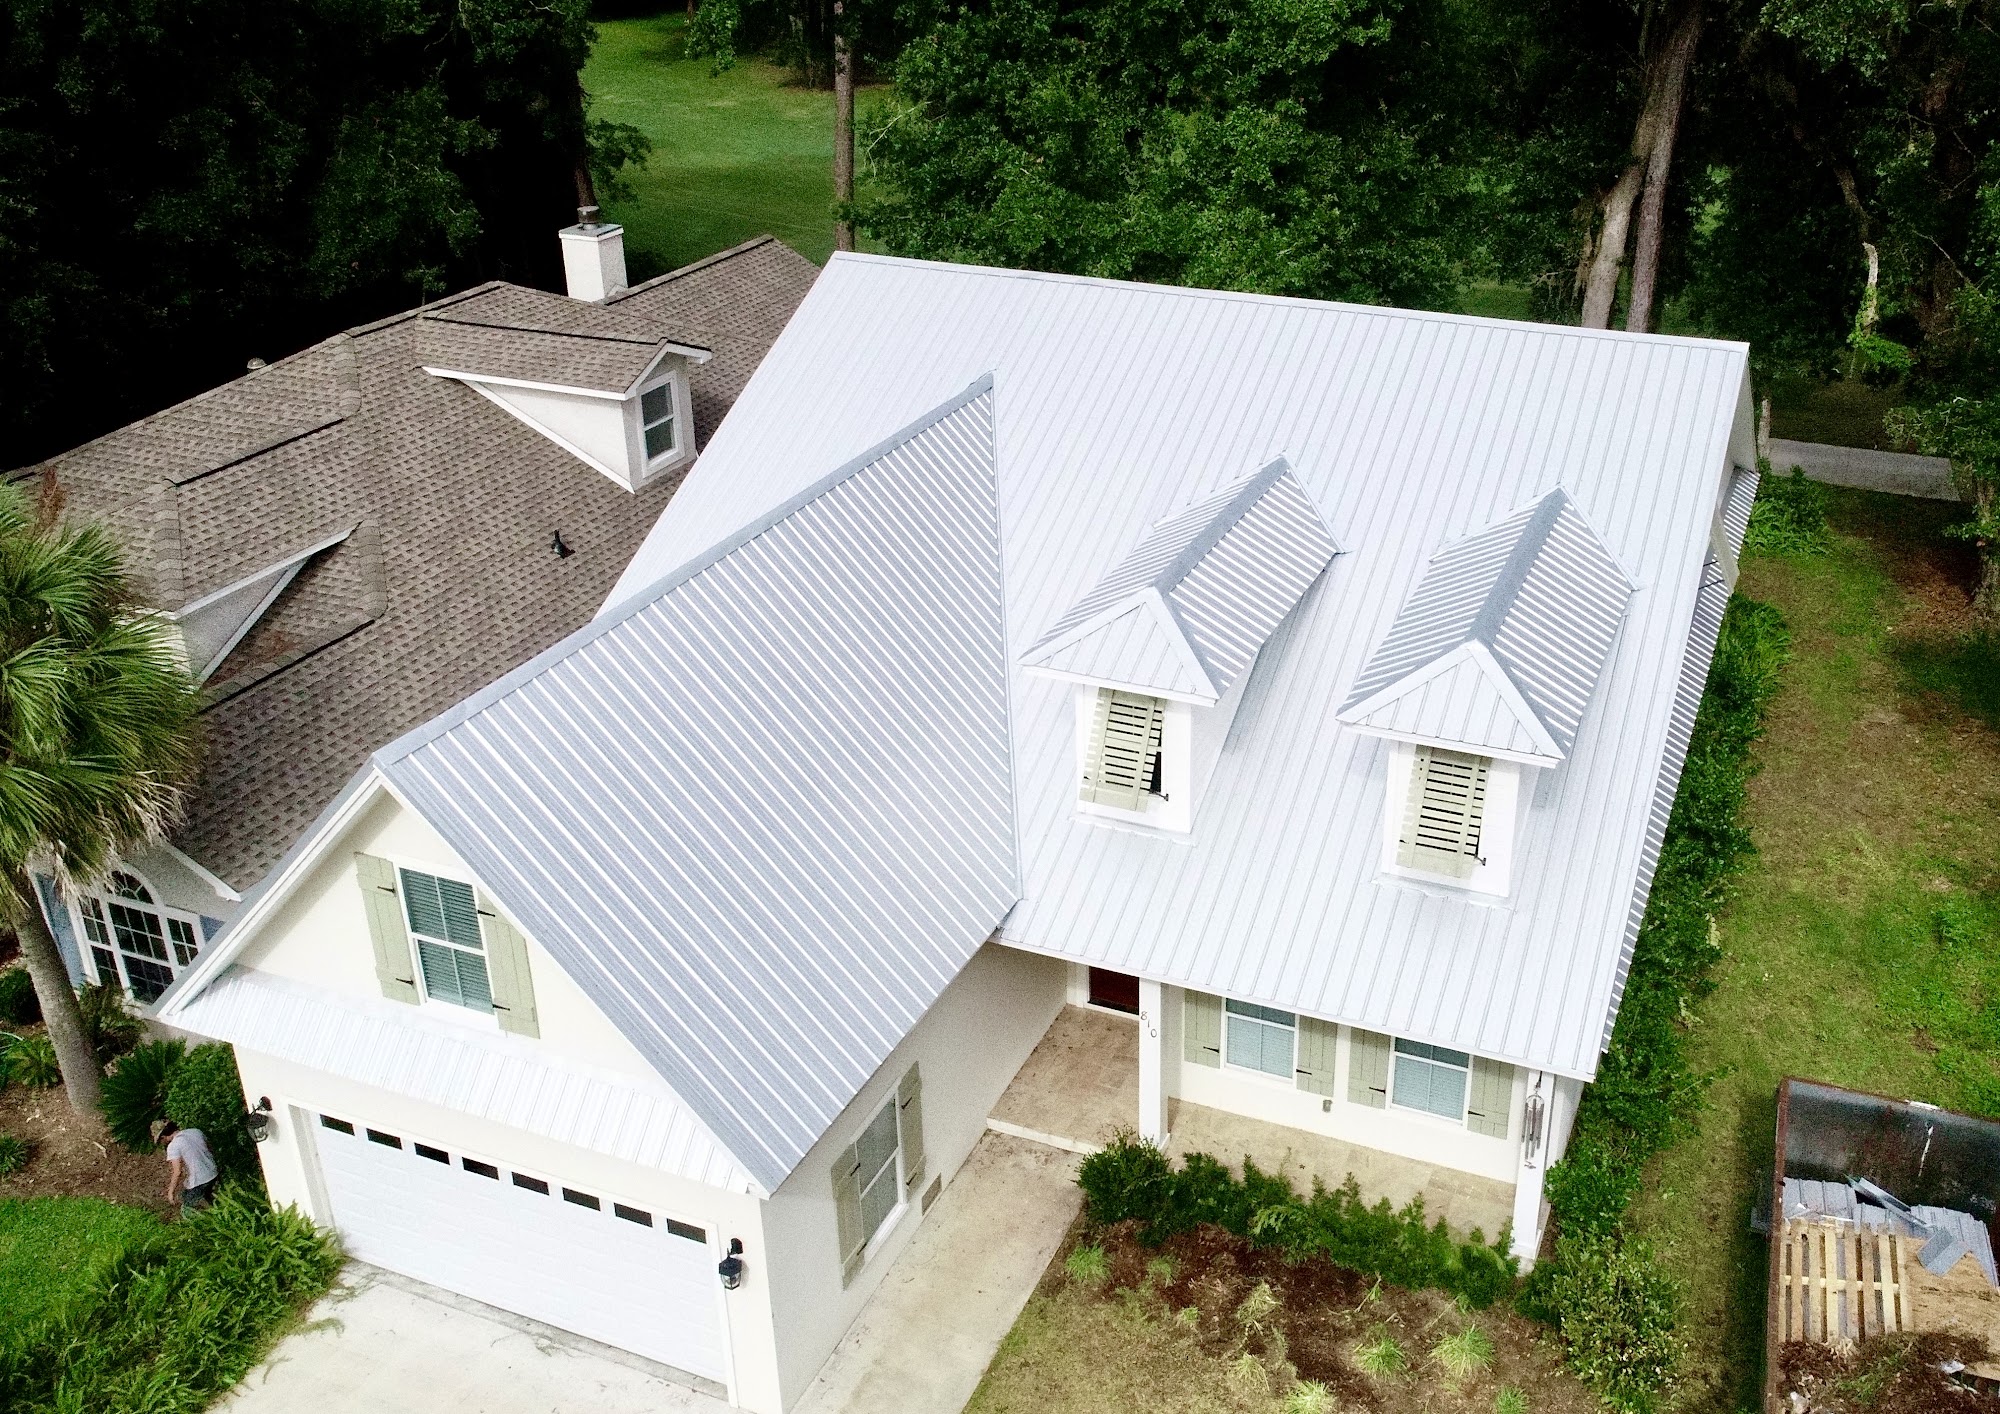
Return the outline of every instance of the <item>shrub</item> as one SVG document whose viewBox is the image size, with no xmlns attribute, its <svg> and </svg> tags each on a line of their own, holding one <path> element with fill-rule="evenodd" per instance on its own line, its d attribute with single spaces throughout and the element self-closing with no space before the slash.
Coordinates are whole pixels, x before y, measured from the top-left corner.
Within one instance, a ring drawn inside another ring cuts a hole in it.
<svg viewBox="0 0 2000 1414">
<path fill-rule="evenodd" d="M 123 990 L 115 982 L 85 985 L 78 993 L 78 1002 L 87 1040 L 101 1064 L 106 1064 L 130 1051 L 144 1038 L 144 1024 L 130 1013 Z"/>
<path fill-rule="evenodd" d="M 1157 1146 L 1123 1130 L 1106 1147 L 1082 1159 L 1077 1180 L 1084 1196 L 1086 1216 L 1092 1224 L 1107 1225 L 1134 1218 L 1151 1221 L 1169 1205 L 1173 1179 L 1170 1162 Z"/>
<path fill-rule="evenodd" d="M 165 1116 L 184 1128 L 202 1130 L 223 1177 L 258 1182 L 260 1177 L 255 1151 L 245 1120 L 246 1107 L 232 1048 L 224 1043 L 208 1043 L 189 1050 L 173 1070 L 163 1105 Z"/>
<path fill-rule="evenodd" d="M 148 1152 L 155 1147 L 149 1130 L 153 1122 L 165 1117 L 167 1095 L 173 1074 L 186 1053 L 185 1043 L 173 1038 L 140 1045 L 117 1062 L 102 1083 L 100 1106 L 112 1138 L 132 1152 Z"/>
<path fill-rule="evenodd" d="M 197 1414 L 238 1381 L 300 1310 L 327 1289 L 342 1259 L 336 1246 L 293 1208 L 275 1212 L 244 1189 L 226 1188 L 212 1207 L 164 1230 L 158 1240 L 137 1245 L 111 1264 L 82 1298 L 0 1343 L 0 1408 L 27 1414 L 80 1410 L 107 1414 Z"/>
<path fill-rule="evenodd" d="M 1080 1246 L 1072 1250 L 1065 1260 L 1065 1269 L 1073 1280 L 1088 1285 L 1100 1284 L 1109 1277 L 1109 1265 L 1107 1255 L 1101 1246 L 1092 1244 Z"/>
<path fill-rule="evenodd" d="M 7 1074 L 11 1080 L 31 1087 L 46 1088 L 60 1083 L 62 1077 L 53 1044 L 44 1033 L 10 1036 L 5 1042 L 5 1062 Z"/>
<path fill-rule="evenodd" d="M 1450 1383 L 1461 1384 L 1491 1367 L 1495 1351 L 1492 1340 L 1478 1326 L 1468 1326 L 1456 1333 L 1443 1337 L 1432 1345 L 1430 1357 L 1445 1373 Z"/>
<path fill-rule="evenodd" d="M 1554 1260 L 1537 1268 L 1524 1295 L 1523 1308 L 1555 1324 L 1562 1337 L 1569 1365 L 1610 1407 L 1633 1414 L 1650 1414 L 1673 1381 L 1679 1352 L 1675 1329 L 1679 1305 L 1678 1291 L 1641 1240 L 1625 1235 L 1566 1234 L 1559 1239 Z"/>
<path fill-rule="evenodd" d="M 1325 1384 L 1317 1381 L 1301 1380 L 1293 1385 L 1286 1395 L 1282 1404 L 1283 1414 L 1335 1414 L 1336 1406 L 1331 1392 Z"/>
<path fill-rule="evenodd" d="M 1365 1374 L 1384 1379 L 1400 1377 L 1408 1367 L 1408 1358 L 1401 1345 L 1388 1333 L 1381 1333 L 1355 1351 L 1355 1363 Z"/>
<path fill-rule="evenodd" d="M 30 975 L 24 967 L 17 966 L 0 972 L 0 1022 L 21 1026 L 33 1025 L 42 1019 L 39 1000 Z"/>
<path fill-rule="evenodd" d="M 1818 555 L 1830 552 L 1832 542 L 1827 523 L 1828 496 L 1825 486 L 1807 479 L 1802 469 L 1794 467 L 1788 476 L 1773 475 L 1768 461 L 1760 461 L 1762 477 L 1745 538 L 1745 553 L 1776 555 L 1798 554 Z"/>
<path fill-rule="evenodd" d="M 0 1134 L 0 1176 L 6 1176 L 18 1172 L 25 1167 L 32 1155 L 32 1147 L 29 1142 L 17 1136 Z"/>
</svg>

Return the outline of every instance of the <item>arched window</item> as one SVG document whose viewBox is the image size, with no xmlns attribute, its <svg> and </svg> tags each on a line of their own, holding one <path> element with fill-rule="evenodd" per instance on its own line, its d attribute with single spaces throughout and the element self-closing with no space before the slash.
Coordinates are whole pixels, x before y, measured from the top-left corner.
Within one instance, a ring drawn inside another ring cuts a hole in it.
<svg viewBox="0 0 2000 1414">
<path fill-rule="evenodd" d="M 196 921 L 165 910 L 142 879 L 127 871 L 114 871 L 97 890 L 79 895 L 78 907 L 97 982 L 119 982 L 137 1002 L 149 1003 L 158 998 L 182 970 L 194 962 L 199 948 Z"/>
</svg>

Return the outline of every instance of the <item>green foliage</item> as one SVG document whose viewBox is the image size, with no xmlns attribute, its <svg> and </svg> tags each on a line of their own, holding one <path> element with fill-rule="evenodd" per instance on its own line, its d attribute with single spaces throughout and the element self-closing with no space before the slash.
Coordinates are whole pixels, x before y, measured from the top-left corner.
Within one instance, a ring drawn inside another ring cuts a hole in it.
<svg viewBox="0 0 2000 1414">
<path fill-rule="evenodd" d="M 164 1115 L 183 1128 L 202 1130 L 223 1178 L 257 1183 L 261 1173 L 245 1121 L 246 1106 L 232 1048 L 225 1043 L 209 1043 L 190 1049 L 173 1069 L 164 1100 Z"/>
<path fill-rule="evenodd" d="M 274 1211 L 240 1190 L 225 1189 L 214 1205 L 117 1256 L 81 1296 L 0 1343 L 0 1407 L 26 1414 L 89 1410 L 96 1414 L 196 1414 L 239 1380 L 291 1320 L 329 1287 L 342 1258 L 334 1244 L 295 1209 Z"/>
<path fill-rule="evenodd" d="M 24 1169 L 32 1155 L 32 1147 L 29 1142 L 17 1136 L 0 1133 L 0 1176 L 10 1175 Z"/>
<path fill-rule="evenodd" d="M 1356 1349 L 1354 1357 L 1356 1365 L 1366 1374 L 1381 1379 L 1399 1378 L 1407 1371 L 1409 1364 L 1408 1357 L 1402 1345 L 1386 1332 L 1381 1332 Z"/>
<path fill-rule="evenodd" d="M 49 1197 L 0 1199 L 0 1310 L 7 1314 L 0 1326 L 0 1347 L 11 1343 L 25 1330 L 86 1300 L 103 1273 L 126 1253 L 160 1237 L 165 1228 L 151 1212 L 99 1198 Z"/>
<path fill-rule="evenodd" d="M 1442 1337 L 1431 1346 L 1430 1359 L 1443 1370 L 1448 1381 L 1456 1385 L 1471 1380 L 1491 1367 L 1495 1352 L 1491 1338 L 1478 1327 L 1469 1325 L 1458 1331 Z"/>
<path fill-rule="evenodd" d="M 1324 1383 L 1311 1380 L 1299 1380 L 1285 1394 L 1282 1405 L 1283 1414 L 1335 1414 L 1336 1404 L 1331 1391 Z"/>
<path fill-rule="evenodd" d="M 100 1064 L 107 1064 L 131 1050 L 144 1036 L 144 1024 L 130 1012 L 123 990 L 115 982 L 84 985 L 78 992 L 78 1005 L 86 1039 Z"/>
<path fill-rule="evenodd" d="M 1507 1386 L 1496 1392 L 1493 1404 L 1495 1414 L 1528 1414 L 1529 1402 L 1524 1392 L 1519 1387 Z"/>
<path fill-rule="evenodd" d="M 25 968 L 17 966 L 0 972 L 0 1022 L 20 1026 L 33 1025 L 42 1019 L 40 1004 L 30 975 Z"/>
<path fill-rule="evenodd" d="M 149 1126 L 166 1115 L 166 1101 L 173 1075 L 186 1053 L 185 1043 L 178 1039 L 165 1039 L 141 1045 L 122 1058 L 103 1079 L 100 1106 L 112 1138 L 132 1152 L 148 1152 L 154 1148 Z"/>
<path fill-rule="evenodd" d="M 1072 1279 L 1082 1284 L 1097 1285 L 1109 1277 L 1109 1265 L 1107 1255 L 1100 1245 L 1090 1244 L 1079 1246 L 1072 1250 L 1065 1260 L 1065 1270 Z"/>
<path fill-rule="evenodd" d="M 8 1078 L 16 1083 L 38 1088 L 47 1088 L 60 1083 L 62 1078 L 54 1047 L 45 1033 L 35 1033 L 30 1035 L 10 1035 L 0 1039 L 0 1047 L 4 1047 L 4 1053 L 0 1053 Z"/>
<path fill-rule="evenodd" d="M 895 69 L 896 99 L 865 130 L 865 145 L 888 196 L 861 206 L 860 222 L 899 254 L 1128 279 L 1436 308 L 1455 308 L 1469 269 L 1479 261 L 1487 190 L 1477 179 L 1473 112 L 1485 99 L 1475 70 L 1485 31 L 1467 9 L 1438 0 L 1201 0 L 1189 6 L 1143 7 L 1107 0 L 979 0 L 946 9 L 904 49 Z"/>
<path fill-rule="evenodd" d="M 1556 1326 L 1564 1342 L 1568 1364 L 1611 1408 L 1631 1414 L 1653 1414 L 1674 1378 L 1680 1352 L 1675 1330 L 1680 1294 L 1644 1242 L 1623 1234 L 1571 1233 L 1560 1237 L 1553 1260 L 1539 1265 L 1527 1281 L 1521 1304 L 1524 1310 Z"/>
<path fill-rule="evenodd" d="M 1763 473 L 1744 542 L 1744 554 L 1789 555 L 1821 555 L 1829 552 L 1833 541 L 1827 522 L 1828 495 L 1825 486 L 1806 478 L 1802 469 L 1794 467 L 1787 476 L 1774 475 L 1766 462 L 1759 465 Z"/>
<path fill-rule="evenodd" d="M 2000 902 L 1958 895 L 1941 904 L 1934 913 L 1934 944 L 1901 969 L 1884 1003 L 1888 1016 L 1928 1038 L 1938 1070 L 1954 1085 L 1959 1107 L 2000 1119 L 2000 1073 L 1996 1073 L 1993 1058 L 2000 1053 Z"/>
<path fill-rule="evenodd" d="M 1486 1307 L 1512 1290 L 1517 1269 L 1505 1231 L 1490 1245 L 1476 1231 L 1466 1243 L 1455 1240 L 1442 1220 L 1427 1224 L 1421 1196 L 1397 1211 L 1384 1200 L 1367 1206 L 1353 1177 L 1336 1190 L 1316 1183 L 1311 1197 L 1301 1198 L 1282 1175 L 1267 1175 L 1246 1159 L 1240 1180 L 1215 1158 L 1198 1153 L 1185 1156 L 1178 1170 L 1155 1146 L 1126 1133 L 1083 1162 L 1078 1173 L 1089 1221 L 1101 1224 L 1137 1220 L 1143 1241 L 1158 1242 L 1202 1224 L 1214 1225 L 1261 1246 L 1277 1247 L 1291 1261 L 1317 1256 L 1411 1289 L 1433 1287 L 1464 1297 L 1472 1306 Z"/>
</svg>

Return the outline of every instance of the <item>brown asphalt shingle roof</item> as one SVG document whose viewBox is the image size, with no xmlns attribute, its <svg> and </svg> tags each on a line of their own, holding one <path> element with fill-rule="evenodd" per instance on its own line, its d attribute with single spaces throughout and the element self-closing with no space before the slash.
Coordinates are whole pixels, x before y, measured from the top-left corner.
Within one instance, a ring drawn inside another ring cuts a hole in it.
<svg viewBox="0 0 2000 1414">
<path fill-rule="evenodd" d="M 175 843 L 238 889 L 256 882 L 372 752 L 578 628 L 594 614 L 676 487 L 678 474 L 629 493 L 463 384 L 423 373 L 432 338 L 477 336 L 493 355 L 488 372 L 511 377 L 497 362 L 540 347 L 565 351 L 609 379 L 628 366 L 637 374 L 665 340 L 713 349 L 712 359 L 689 370 L 698 448 L 706 441 L 819 272 L 811 262 L 767 237 L 647 282 L 601 307 L 507 284 L 491 284 L 336 337 L 42 464 L 60 485 L 66 516 L 103 519 L 120 538 L 143 587 L 163 608 L 175 608 L 350 527 L 348 540 L 314 558 L 211 679 L 206 772 Z M 559 558 L 550 547 L 557 530 L 574 554 Z M 574 383 L 578 362 L 545 381 Z"/>
</svg>

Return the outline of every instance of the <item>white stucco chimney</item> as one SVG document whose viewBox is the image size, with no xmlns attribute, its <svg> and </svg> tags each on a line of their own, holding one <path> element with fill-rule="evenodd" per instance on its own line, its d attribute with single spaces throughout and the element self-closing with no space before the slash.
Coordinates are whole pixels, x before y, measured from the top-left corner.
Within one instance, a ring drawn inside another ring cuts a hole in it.
<svg viewBox="0 0 2000 1414">
<path fill-rule="evenodd" d="M 579 300 L 599 302 L 626 289 L 627 283 L 622 226 L 600 222 L 597 206 L 579 207 L 579 224 L 560 230 L 568 296 Z"/>
</svg>

